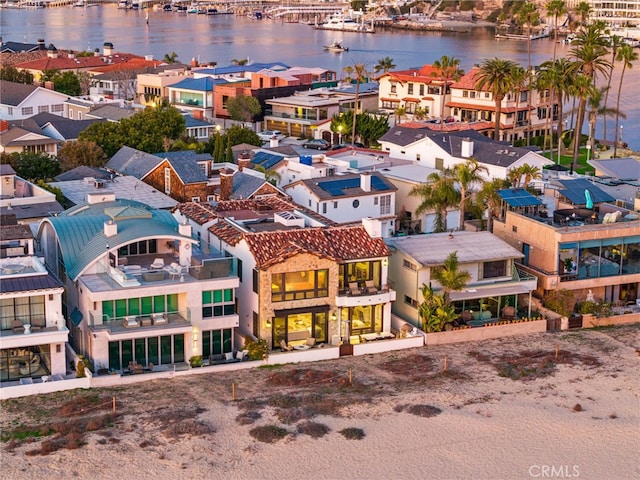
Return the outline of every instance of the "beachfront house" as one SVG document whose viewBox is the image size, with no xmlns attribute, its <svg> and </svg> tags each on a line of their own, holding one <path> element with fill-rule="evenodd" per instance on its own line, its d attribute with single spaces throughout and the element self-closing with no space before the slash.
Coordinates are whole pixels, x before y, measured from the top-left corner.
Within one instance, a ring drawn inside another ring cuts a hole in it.
<svg viewBox="0 0 640 480">
<path fill-rule="evenodd" d="M 478 232 L 460 231 L 453 233 L 442 233 L 389 238 L 385 240 L 391 252 L 389 260 L 389 281 L 402 296 L 392 307 L 393 313 L 416 326 L 422 327 L 419 315 L 419 306 L 423 302 L 422 285 L 431 285 L 436 293 L 443 294 L 442 288 L 433 277 L 433 270 L 441 268 L 449 255 L 456 251 L 460 270 L 470 273 L 470 279 L 463 291 L 451 291 L 450 296 L 456 312 L 467 325 L 480 326 L 505 316 L 504 307 L 519 307 L 526 316 L 530 316 L 531 294 L 536 289 L 537 279 L 516 266 L 515 261 L 524 257 L 521 252 L 489 232 Z"/>
<path fill-rule="evenodd" d="M 97 194 L 89 194 L 86 202 L 41 222 L 38 233 L 46 264 L 64 284 L 66 291 L 63 307 L 70 331 L 73 348 L 93 362 L 96 372 L 107 371 L 126 373 L 138 371 L 143 368 L 156 371 L 186 364 L 191 357 L 202 355 L 206 359 L 213 355 L 234 351 L 237 340 L 234 333 L 239 321 L 236 311 L 236 289 L 238 285 L 235 259 L 209 249 L 202 251 L 188 224 L 179 224 L 169 211 L 155 209 L 134 200 L 116 199 L 114 194 L 107 190 Z"/>
</svg>

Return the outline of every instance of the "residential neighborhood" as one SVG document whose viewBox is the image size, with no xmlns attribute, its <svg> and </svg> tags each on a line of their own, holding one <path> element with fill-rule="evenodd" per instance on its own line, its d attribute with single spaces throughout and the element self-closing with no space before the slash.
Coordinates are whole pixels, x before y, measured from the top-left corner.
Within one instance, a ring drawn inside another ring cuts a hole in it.
<svg viewBox="0 0 640 480">
<path fill-rule="evenodd" d="M 2 257 L 2 338 L 0 379 L 2 396 L 29 395 L 44 383 L 53 391 L 78 374 L 79 362 L 89 371 L 87 383 L 116 384 L 134 375 L 150 379 L 198 368 L 240 368 L 364 355 L 438 343 L 461 342 L 490 325 L 497 336 L 591 326 L 576 318 L 581 304 L 617 313 L 622 324 L 640 320 L 639 158 L 587 158 L 585 174 L 563 167 L 555 160 L 553 139 L 563 124 L 554 94 L 544 83 L 497 93 L 484 65 L 466 72 L 444 68 L 441 61 L 409 69 L 386 68 L 380 75 L 345 78 L 339 71 L 277 62 L 222 65 L 174 63 L 117 51 L 109 41 L 90 55 L 73 57 L 42 41 L 24 50 L 41 53 L 38 59 L 14 63 L 13 68 L 33 77 L 32 85 L 1 79 L 0 118 Z M 48 76 L 51 69 L 89 79 L 84 95 L 59 93 Z M 571 297 L 564 307 L 552 300 L 560 289 Z"/>
</svg>

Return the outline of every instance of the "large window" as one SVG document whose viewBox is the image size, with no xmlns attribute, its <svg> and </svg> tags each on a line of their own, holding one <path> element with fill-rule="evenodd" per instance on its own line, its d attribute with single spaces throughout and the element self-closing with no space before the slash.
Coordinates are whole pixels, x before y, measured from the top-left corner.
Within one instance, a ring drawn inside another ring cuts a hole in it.
<svg viewBox="0 0 640 480">
<path fill-rule="evenodd" d="M 356 335 L 368 333 L 382 332 L 383 318 L 383 313 L 382 304 L 372 305 L 341 308 L 341 316 L 342 322 L 350 324 L 350 330 L 351 334 Z"/>
<path fill-rule="evenodd" d="M 0 300 L 0 318 L 2 330 L 8 330 L 12 329 L 14 320 L 19 320 L 23 324 L 29 324 L 36 326 L 44 327 L 46 323 L 45 316 L 45 301 L 43 295 L 37 295 L 32 297 L 9 298 Z"/>
<path fill-rule="evenodd" d="M 224 290 L 202 291 L 202 314 L 203 318 L 215 317 L 235 314 L 235 304 L 234 300 L 233 289 L 224 289 Z"/>
<path fill-rule="evenodd" d="M 102 306 L 103 322 L 115 321 L 129 315 L 149 315 L 153 313 L 174 313 L 178 312 L 178 294 L 170 294 L 168 295 L 162 295 L 143 297 L 137 297 L 126 299 L 108 300 L 102 302 Z"/>
<path fill-rule="evenodd" d="M 499 261 L 485 262 L 483 265 L 483 279 L 491 278 L 502 277 L 507 275 L 507 260 L 501 260 Z"/>
<path fill-rule="evenodd" d="M 577 272 L 573 271 L 573 276 L 565 277 L 561 276 L 561 280 L 574 280 L 575 272 L 578 280 L 619 275 L 640 273 L 640 236 L 632 236 L 598 240 L 589 240 L 578 242 L 563 243 L 559 245 L 558 270 L 561 275 L 566 272 L 570 260 L 577 268 Z"/>
<path fill-rule="evenodd" d="M 364 287 L 366 281 L 372 280 L 375 286 L 379 289 L 381 288 L 381 261 L 378 260 L 374 261 L 367 261 L 343 264 L 340 265 L 339 282 L 339 290 L 347 290 L 349 283 L 357 282 L 359 287 Z"/>
<path fill-rule="evenodd" d="M 218 330 L 202 331 L 202 337 L 203 341 L 202 352 L 203 357 L 207 358 L 211 355 L 232 352 L 232 329 L 220 329 Z"/>
<path fill-rule="evenodd" d="M 149 254 L 153 254 L 157 253 L 157 243 L 156 239 L 150 239 L 129 244 L 118 249 L 118 255 L 121 256 L 140 255 Z"/>
<path fill-rule="evenodd" d="M 272 274 L 272 301 L 277 302 L 281 301 L 305 299 L 324 297 L 328 296 L 328 269 L 314 270 Z"/>
<path fill-rule="evenodd" d="M 185 355 L 184 334 L 178 334 L 176 335 L 169 335 L 109 342 L 109 368 L 112 370 L 121 370 L 128 367 L 130 361 L 134 360 L 138 363 L 145 365 L 153 362 L 154 365 L 176 363 L 185 361 Z"/>
<path fill-rule="evenodd" d="M 274 348 L 277 348 L 283 339 L 286 343 L 300 344 L 305 343 L 307 338 L 314 337 L 317 343 L 322 343 L 327 341 L 328 322 L 328 310 L 325 308 L 302 311 L 293 310 L 282 312 L 276 312 L 273 322 L 272 337 Z"/>
</svg>

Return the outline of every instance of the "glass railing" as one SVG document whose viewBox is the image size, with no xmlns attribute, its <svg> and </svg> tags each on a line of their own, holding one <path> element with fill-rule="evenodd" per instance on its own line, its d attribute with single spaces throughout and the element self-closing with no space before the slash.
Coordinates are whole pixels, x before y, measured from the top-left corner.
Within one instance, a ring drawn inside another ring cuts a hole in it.
<svg viewBox="0 0 640 480">
<path fill-rule="evenodd" d="M 123 328 L 130 328 L 154 326 L 162 326 L 177 322 L 182 324 L 191 322 L 191 317 L 190 308 L 183 310 L 146 313 L 133 314 L 113 317 L 107 314 L 100 314 L 96 311 L 89 311 L 89 326 L 99 328 L 106 328 L 112 330 L 119 330 Z"/>
</svg>

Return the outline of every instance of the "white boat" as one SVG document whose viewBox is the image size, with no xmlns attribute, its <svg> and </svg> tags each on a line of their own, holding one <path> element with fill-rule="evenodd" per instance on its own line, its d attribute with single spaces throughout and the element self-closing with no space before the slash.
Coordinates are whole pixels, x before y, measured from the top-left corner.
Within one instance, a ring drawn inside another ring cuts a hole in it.
<svg viewBox="0 0 640 480">
<path fill-rule="evenodd" d="M 127 9 L 129 8 L 129 4 L 128 0 L 120 0 L 118 4 L 118 9 Z"/>
<path fill-rule="evenodd" d="M 339 41 L 336 41 L 332 43 L 333 44 L 323 46 L 325 50 L 327 50 L 335 52 L 342 52 L 347 51 L 350 49 L 349 48 L 345 46 Z"/>
<path fill-rule="evenodd" d="M 329 30 L 347 32 L 375 33 L 374 25 L 368 25 L 354 16 L 339 14 L 330 17 L 323 23 L 314 26 L 316 29 L 325 30 Z"/>
</svg>

